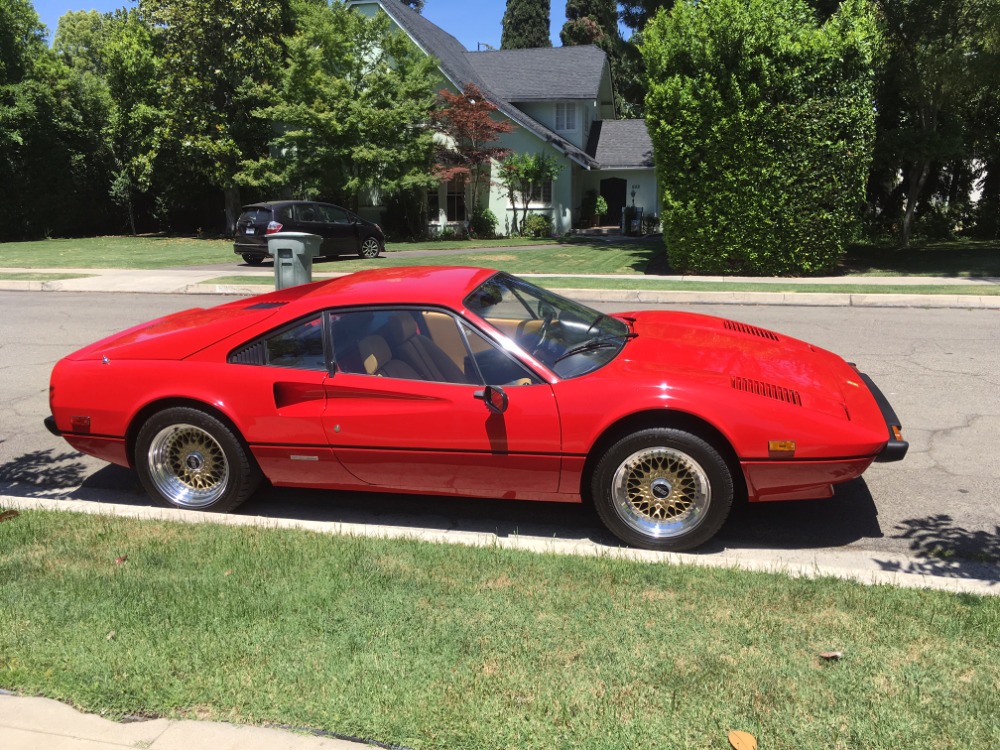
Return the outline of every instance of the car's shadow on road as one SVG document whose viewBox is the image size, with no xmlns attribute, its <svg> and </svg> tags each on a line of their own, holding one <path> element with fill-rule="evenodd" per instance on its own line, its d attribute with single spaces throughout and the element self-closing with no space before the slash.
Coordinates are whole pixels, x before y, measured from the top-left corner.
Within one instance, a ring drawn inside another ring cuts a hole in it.
<svg viewBox="0 0 1000 750">
<path fill-rule="evenodd" d="M 341 524 L 382 525 L 402 529 L 424 529 L 489 534 L 502 538 L 525 536 L 574 541 L 589 541 L 614 548 L 622 544 L 605 529 L 592 508 L 579 504 L 393 494 L 378 492 L 348 492 L 264 487 L 236 511 L 240 515 Z M 717 537 L 697 552 L 711 555 L 727 548 L 803 549 L 841 547 L 863 539 L 882 537 L 875 504 L 863 479 L 840 486 L 834 498 L 826 500 L 749 504 L 736 507 Z M 93 471 L 79 454 L 40 451 L 0 464 L 0 493 L 23 497 L 44 497 L 141 506 L 154 505 L 143 490 L 134 471 L 110 464 Z"/>
</svg>

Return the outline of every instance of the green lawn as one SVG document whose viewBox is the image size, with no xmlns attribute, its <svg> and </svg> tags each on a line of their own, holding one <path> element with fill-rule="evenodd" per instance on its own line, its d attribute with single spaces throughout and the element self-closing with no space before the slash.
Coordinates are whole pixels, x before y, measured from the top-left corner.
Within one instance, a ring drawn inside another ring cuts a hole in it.
<svg viewBox="0 0 1000 750">
<path fill-rule="evenodd" d="M 21 272 L 0 272 L 0 280 L 31 281 L 46 281 L 61 280 L 83 278 L 87 278 L 91 275 L 86 274 L 70 273 L 43 273 Z"/>
<path fill-rule="evenodd" d="M 891 247 L 871 245 L 850 247 L 845 260 L 845 272 L 854 275 L 913 276 L 980 277 L 1000 277 L 1000 242 L 963 240 L 926 243 L 904 251 Z"/>
<path fill-rule="evenodd" d="M 730 728 L 756 734 L 762 748 L 972 749 L 1000 747 L 1000 657 L 1000 599 L 753 573 L 389 540 L 358 539 L 287 530 L 153 522 L 28 510 L 0 527 L 0 688 L 53 697 L 108 716 L 155 715 L 311 727 L 415 748 L 475 749 L 724 748 Z M 842 659 L 827 662 L 820 653 L 842 651 Z"/>
<path fill-rule="evenodd" d="M 150 236 L 133 237 L 118 236 L 74 239 L 53 239 L 41 241 L 0 243 L 0 268 L 106 268 L 151 269 L 231 263 L 235 266 L 242 262 L 234 253 L 232 240 Z M 485 247 L 506 247 L 554 244 L 553 240 L 515 239 L 501 240 L 447 241 L 420 243 L 396 243 L 388 246 L 387 251 L 393 256 L 398 251 L 418 249 L 427 250 Z"/>
</svg>

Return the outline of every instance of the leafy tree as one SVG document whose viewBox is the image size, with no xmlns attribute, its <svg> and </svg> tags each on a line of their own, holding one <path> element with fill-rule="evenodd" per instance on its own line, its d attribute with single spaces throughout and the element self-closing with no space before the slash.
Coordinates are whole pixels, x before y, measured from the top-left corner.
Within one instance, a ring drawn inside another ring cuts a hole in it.
<svg viewBox="0 0 1000 750">
<path fill-rule="evenodd" d="M 566 14 L 567 20 L 561 32 L 561 39 L 564 45 L 595 43 L 607 51 L 611 49 L 615 41 L 619 39 L 617 5 L 615 0 L 566 0 Z"/>
<path fill-rule="evenodd" d="M 45 27 L 40 22 L 30 2 L 26 0 L 0 0 L 0 85 L 20 82 L 32 69 L 35 62 L 42 54 L 45 48 Z"/>
<path fill-rule="evenodd" d="M 439 91 L 439 107 L 436 111 L 433 120 L 435 128 L 449 139 L 437 149 L 436 174 L 442 182 L 459 177 L 465 179 L 470 186 L 470 196 L 474 213 L 480 206 L 482 188 L 488 184 L 491 163 L 504 158 L 511 152 L 497 143 L 500 136 L 513 130 L 513 125 L 506 120 L 495 119 L 496 106 L 483 96 L 482 92 L 474 85 L 468 85 L 463 92 L 454 94 L 446 90 Z"/>
<path fill-rule="evenodd" d="M 71 68 L 82 73 L 87 72 L 97 75 L 103 75 L 103 68 L 101 53 L 105 40 L 109 17 L 94 10 L 89 11 L 69 12 L 60 17 L 53 43 L 53 51 Z"/>
<path fill-rule="evenodd" d="M 262 121 L 273 123 L 277 134 L 272 137 L 269 156 L 245 161 L 238 178 L 245 184 L 283 191 L 299 198 L 324 198 L 357 208 L 361 192 L 384 196 L 424 190 L 438 181 L 431 173 L 433 134 L 426 126 L 435 103 L 434 90 L 439 83 L 434 62 L 401 34 L 390 32 L 388 18 L 382 14 L 370 19 L 338 3 L 303 5 L 298 25 L 299 32 L 287 40 L 288 58 L 278 84 L 261 86 L 258 97 L 271 103 L 253 112 Z"/>
<path fill-rule="evenodd" d="M 887 56 L 881 77 L 883 82 L 879 95 L 879 132 L 873 181 L 877 208 L 892 218 L 899 216 L 898 241 L 903 248 L 910 244 L 918 208 L 936 182 L 935 175 L 943 166 L 971 158 L 971 147 L 967 140 L 971 124 L 969 104 L 989 85 L 995 98 L 996 79 L 987 85 L 985 77 L 994 69 L 983 62 L 990 57 L 988 43 L 990 26 L 1000 14 L 999 0 L 876 0 Z M 903 182 L 896 186 L 895 173 L 902 172 Z"/>
<path fill-rule="evenodd" d="M 501 49 L 510 49 L 552 47 L 549 35 L 550 17 L 550 0 L 507 0 L 506 10 L 502 20 Z"/>
<path fill-rule="evenodd" d="M 140 11 L 156 28 L 156 41 L 162 59 L 161 78 L 162 121 L 156 136 L 158 156 L 180 161 L 191 174 L 202 177 L 224 193 L 227 232 L 233 230 L 240 206 L 240 192 L 236 176 L 243 161 L 264 154 L 270 133 L 270 123 L 250 114 L 267 103 L 255 95 L 264 82 L 277 80 L 279 65 L 284 56 L 282 35 L 290 30 L 290 12 L 286 0 L 139 0 Z"/>
<path fill-rule="evenodd" d="M 77 75 L 44 45 L 44 29 L 30 5 L 23 0 L 0 0 L 0 45 L 3 49 L 0 79 L 0 202 L 7 210 L 8 219 L 0 227 L 0 238 L 17 239 L 100 231 L 106 223 L 105 196 L 107 154 L 102 136 L 107 114 L 107 93 L 94 76 L 82 77 Z"/>
<path fill-rule="evenodd" d="M 112 102 L 108 126 L 108 137 L 113 159 L 113 168 L 110 192 L 112 199 L 126 210 L 129 229 L 135 235 L 137 228 L 136 203 L 140 198 L 148 195 L 153 185 L 155 173 L 156 133 L 161 117 L 158 101 L 161 60 L 155 55 L 153 29 L 142 19 L 137 10 L 118 10 L 106 24 L 100 59 Z"/>
<path fill-rule="evenodd" d="M 524 230 L 532 197 L 541 186 L 557 177 L 562 169 L 555 157 L 543 154 L 513 153 L 499 163 L 499 180 L 506 190 L 513 211 L 512 232 L 515 236 Z M 519 201 L 521 205 L 521 217 L 519 223 L 517 211 Z"/>
<path fill-rule="evenodd" d="M 660 14 L 645 30 L 643 51 L 649 71 L 647 119 L 659 174 L 665 240 L 671 265 L 679 269 L 713 273 L 772 274 L 804 274 L 828 272 L 835 268 L 854 229 L 862 200 L 874 133 L 873 71 L 875 24 L 863 0 L 845 0 L 839 12 L 819 26 L 811 9 L 800 0 L 715 0 L 709 3 L 678 3 L 669 14 Z"/>
<path fill-rule="evenodd" d="M 619 0 L 621 19 L 625 25 L 637 33 L 641 33 L 651 19 L 661 10 L 671 10 L 677 0 Z"/>
</svg>

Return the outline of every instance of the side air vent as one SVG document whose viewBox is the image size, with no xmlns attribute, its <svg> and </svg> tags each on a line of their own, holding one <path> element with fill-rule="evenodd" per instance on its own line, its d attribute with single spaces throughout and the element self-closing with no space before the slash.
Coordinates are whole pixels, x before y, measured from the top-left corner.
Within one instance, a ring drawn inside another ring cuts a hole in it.
<svg viewBox="0 0 1000 750">
<path fill-rule="evenodd" d="M 726 329 L 749 335 L 751 335 L 775 341 L 779 341 L 779 336 L 773 332 L 762 328 L 734 321 L 727 320 L 724 324 Z"/>
<path fill-rule="evenodd" d="M 773 399 L 798 406 L 802 406 L 800 395 L 797 391 L 751 379 L 733 376 L 730 383 L 734 389 Z"/>
<path fill-rule="evenodd" d="M 263 341 L 258 341 L 236 350 L 229 355 L 228 362 L 232 364 L 266 365 L 266 343 Z"/>
<path fill-rule="evenodd" d="M 286 305 L 287 301 L 276 301 L 274 302 L 262 302 L 256 303 L 245 308 L 247 310 L 264 310 L 277 308 Z"/>
</svg>

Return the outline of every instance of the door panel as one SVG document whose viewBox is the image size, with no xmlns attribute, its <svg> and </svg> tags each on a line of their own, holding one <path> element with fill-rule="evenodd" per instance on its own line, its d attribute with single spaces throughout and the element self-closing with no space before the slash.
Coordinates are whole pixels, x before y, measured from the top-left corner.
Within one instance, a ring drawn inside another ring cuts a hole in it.
<svg viewBox="0 0 1000 750">
<path fill-rule="evenodd" d="M 338 373 L 330 382 L 326 422 L 330 443 L 346 468 L 362 481 L 378 486 L 430 492 L 510 497 L 558 491 L 561 441 L 559 421 L 552 390 L 547 384 L 509 387 L 509 409 L 502 415 L 494 414 L 474 395 L 481 387 L 342 373 Z"/>
</svg>

